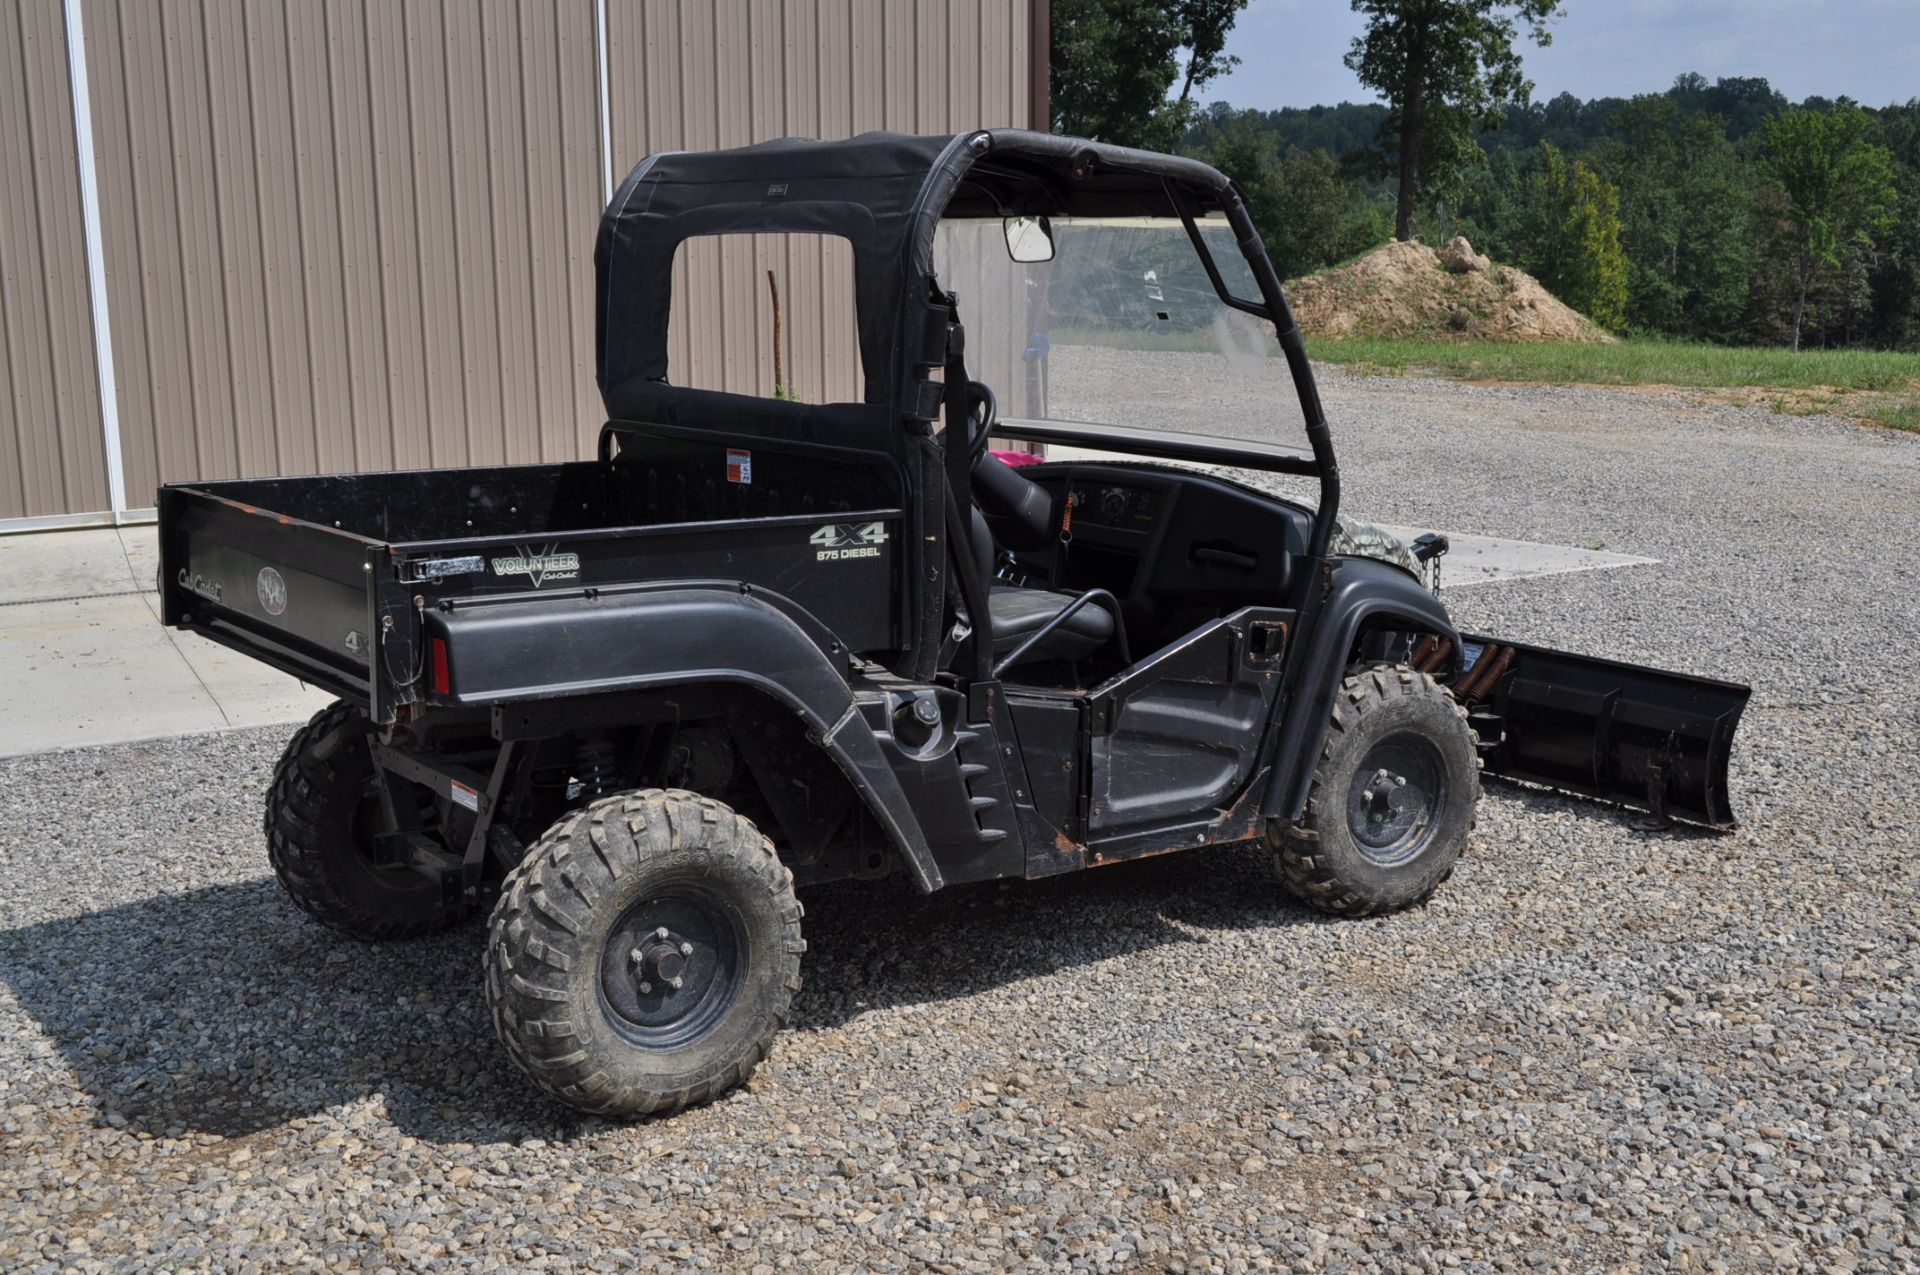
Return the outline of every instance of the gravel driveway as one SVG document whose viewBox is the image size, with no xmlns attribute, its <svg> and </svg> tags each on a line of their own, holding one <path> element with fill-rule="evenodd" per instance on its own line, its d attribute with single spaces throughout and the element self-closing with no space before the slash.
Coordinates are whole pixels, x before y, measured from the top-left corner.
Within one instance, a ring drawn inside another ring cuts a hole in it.
<svg viewBox="0 0 1920 1275">
<path fill-rule="evenodd" d="M 1920 629 L 1920 438 L 1626 392 L 1485 387 L 1324 373 L 1352 512 L 1385 520 L 1648 554 L 1664 565 L 1485 585 L 1449 596 L 1460 620 L 1494 633 L 1753 683 L 1732 775 L 1739 833 L 1639 832 L 1616 811 L 1490 785 L 1470 855 L 1429 908 L 1366 923 L 1320 920 L 1269 886 L 1259 852 L 1236 848 L 920 899 L 898 884 L 838 888 L 807 897 L 810 949 L 796 1024 L 747 1090 L 667 1122 L 626 1127 L 578 1118 L 535 1097 L 496 1047 L 481 999 L 478 929 L 377 949 L 334 938 L 297 914 L 269 876 L 258 830 L 263 786 L 285 732 L 249 732 L 14 759 L 0 773 L 0 1270 L 303 1269 L 730 1270 L 1896 1270 L 1920 1265 L 1920 920 L 1920 696 L 1910 664 Z"/>
</svg>

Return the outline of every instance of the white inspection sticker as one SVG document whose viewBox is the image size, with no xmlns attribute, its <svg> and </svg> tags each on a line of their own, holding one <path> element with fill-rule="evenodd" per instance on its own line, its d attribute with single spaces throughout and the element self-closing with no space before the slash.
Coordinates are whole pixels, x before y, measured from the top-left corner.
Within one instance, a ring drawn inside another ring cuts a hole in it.
<svg viewBox="0 0 1920 1275">
<path fill-rule="evenodd" d="M 477 813 L 479 808 L 479 794 L 477 790 L 458 781 L 450 781 L 450 796 L 453 801 L 471 811 Z"/>
<path fill-rule="evenodd" d="M 727 476 L 729 482 L 735 483 L 750 484 L 752 480 L 752 463 L 750 450 L 728 449 L 726 454 Z"/>
</svg>

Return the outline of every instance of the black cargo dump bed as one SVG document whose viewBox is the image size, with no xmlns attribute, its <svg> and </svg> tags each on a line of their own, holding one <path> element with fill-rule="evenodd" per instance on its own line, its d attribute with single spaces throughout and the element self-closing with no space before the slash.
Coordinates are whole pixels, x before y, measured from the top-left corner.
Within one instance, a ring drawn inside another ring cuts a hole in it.
<svg viewBox="0 0 1920 1275">
<path fill-rule="evenodd" d="M 240 504 L 380 542 L 407 543 L 503 535 L 532 535 L 600 529 L 625 524 L 631 516 L 617 498 L 606 467 L 596 461 L 469 469 L 406 471 L 304 477 L 238 480 L 191 485 Z"/>
<path fill-rule="evenodd" d="M 608 594 L 667 581 L 722 581 L 777 594 L 858 650 L 883 651 L 900 645 L 903 628 L 901 478 L 890 458 L 797 442 L 770 442 L 744 450 L 657 426 L 610 430 L 601 460 L 534 465 L 207 482 L 163 488 L 159 496 L 164 618 L 388 715 L 430 690 L 420 615 L 481 598 L 545 600 L 565 593 Z"/>
</svg>

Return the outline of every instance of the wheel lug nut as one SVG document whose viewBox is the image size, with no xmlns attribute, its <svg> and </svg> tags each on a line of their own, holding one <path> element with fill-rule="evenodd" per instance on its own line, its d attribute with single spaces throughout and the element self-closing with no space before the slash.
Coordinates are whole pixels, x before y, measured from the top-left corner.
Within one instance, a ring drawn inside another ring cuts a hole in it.
<svg viewBox="0 0 1920 1275">
<path fill-rule="evenodd" d="M 682 956 L 691 956 L 694 948 L 690 942 L 681 942 L 679 949 Z"/>
<path fill-rule="evenodd" d="M 630 961 L 637 966 L 643 966 L 645 962 L 645 955 L 640 949 L 636 948 L 630 952 Z"/>
<path fill-rule="evenodd" d="M 666 926 L 656 928 L 655 937 L 663 941 L 669 938 L 670 932 Z"/>
<path fill-rule="evenodd" d="M 668 980 L 668 985 L 672 988 L 678 990 L 683 986 L 683 980 L 681 976 L 676 976 Z"/>
<path fill-rule="evenodd" d="M 639 986 L 640 992 L 644 994 L 649 993 L 653 990 L 651 982 L 646 981 L 642 981 Z"/>
</svg>

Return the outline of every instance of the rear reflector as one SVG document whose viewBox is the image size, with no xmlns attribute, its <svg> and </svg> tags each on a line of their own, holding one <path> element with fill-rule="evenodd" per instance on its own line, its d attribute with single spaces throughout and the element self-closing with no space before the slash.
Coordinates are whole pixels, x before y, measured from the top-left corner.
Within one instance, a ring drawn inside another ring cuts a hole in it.
<svg viewBox="0 0 1920 1275">
<path fill-rule="evenodd" d="M 444 637 L 434 637 L 431 641 L 431 687 L 434 693 L 443 695 L 450 694 L 450 681 L 447 646 Z"/>
</svg>

